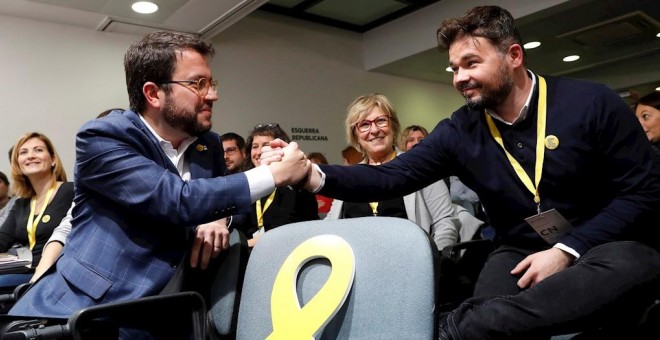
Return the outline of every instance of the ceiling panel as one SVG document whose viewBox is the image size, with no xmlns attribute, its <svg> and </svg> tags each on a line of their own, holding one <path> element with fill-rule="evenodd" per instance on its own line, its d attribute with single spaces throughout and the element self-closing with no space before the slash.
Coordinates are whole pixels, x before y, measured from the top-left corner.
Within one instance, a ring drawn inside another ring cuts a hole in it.
<svg viewBox="0 0 660 340">
<path fill-rule="evenodd" d="M 360 26 L 364 26 L 380 18 L 405 8 L 409 6 L 400 1 L 394 0 L 365 0 L 361 1 L 349 0 L 328 0 L 321 1 L 317 4 L 307 9 L 307 13 L 309 13 Z"/>
</svg>

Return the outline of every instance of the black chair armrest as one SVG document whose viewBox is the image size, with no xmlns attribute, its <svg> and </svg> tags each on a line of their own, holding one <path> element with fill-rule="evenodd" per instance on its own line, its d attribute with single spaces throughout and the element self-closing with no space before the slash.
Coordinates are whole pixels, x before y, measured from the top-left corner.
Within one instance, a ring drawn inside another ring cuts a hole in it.
<svg viewBox="0 0 660 340">
<path fill-rule="evenodd" d="M 193 339 L 206 339 L 206 306 L 203 298 L 198 292 L 183 292 L 174 294 L 146 297 L 134 300 L 98 305 L 81 310 L 72 315 L 67 322 L 73 339 L 92 339 L 99 335 L 112 334 L 117 332 L 119 328 L 135 329 L 164 334 L 168 337 L 181 338 L 187 338 L 192 331 Z"/>
<path fill-rule="evenodd" d="M 442 256 L 452 260 L 453 262 L 458 263 L 461 257 L 461 250 L 483 250 L 489 253 L 493 248 L 493 244 L 491 240 L 487 239 L 478 239 L 462 242 L 447 246 L 441 250 Z"/>
</svg>

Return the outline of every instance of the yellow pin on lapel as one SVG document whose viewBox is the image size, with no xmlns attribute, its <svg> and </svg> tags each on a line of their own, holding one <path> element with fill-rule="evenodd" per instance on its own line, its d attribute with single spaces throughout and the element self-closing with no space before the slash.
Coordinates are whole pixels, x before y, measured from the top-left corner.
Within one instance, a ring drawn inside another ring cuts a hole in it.
<svg viewBox="0 0 660 340">
<path fill-rule="evenodd" d="M 42 218 L 42 223 L 48 223 L 50 220 L 51 219 L 49 215 L 44 215 Z"/>
<path fill-rule="evenodd" d="M 199 153 L 200 152 L 207 150 L 207 147 L 203 145 L 199 144 L 197 146 L 196 144 L 196 149 Z"/>
<path fill-rule="evenodd" d="M 552 135 L 548 135 L 545 139 L 545 145 L 547 149 L 552 150 L 556 149 L 559 145 L 559 140 L 556 136 Z"/>
</svg>

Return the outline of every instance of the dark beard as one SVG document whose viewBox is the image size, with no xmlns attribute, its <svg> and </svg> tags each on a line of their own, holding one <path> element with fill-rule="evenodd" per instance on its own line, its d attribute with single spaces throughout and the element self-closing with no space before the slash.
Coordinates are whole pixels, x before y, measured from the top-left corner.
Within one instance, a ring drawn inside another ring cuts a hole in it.
<svg viewBox="0 0 660 340">
<path fill-rule="evenodd" d="M 485 89 L 477 83 L 461 84 L 459 87 L 459 91 L 465 88 L 476 87 L 480 88 L 484 91 L 480 93 L 480 98 L 475 100 L 471 100 L 466 97 L 466 104 L 469 109 L 472 110 L 480 111 L 487 108 L 489 109 L 493 109 L 502 104 L 509 95 L 513 87 L 513 80 L 506 71 L 503 64 L 499 71 L 497 84 L 494 89 Z"/>
<path fill-rule="evenodd" d="M 174 104 L 171 96 L 168 96 L 166 100 L 163 116 L 165 120 L 169 125 L 186 133 L 191 136 L 195 136 L 197 137 L 211 129 L 210 124 L 208 127 L 201 124 L 197 119 L 197 111 L 201 109 L 205 105 L 211 106 L 212 104 L 203 103 L 202 105 L 197 107 L 195 112 L 191 112 L 181 108 Z"/>
</svg>

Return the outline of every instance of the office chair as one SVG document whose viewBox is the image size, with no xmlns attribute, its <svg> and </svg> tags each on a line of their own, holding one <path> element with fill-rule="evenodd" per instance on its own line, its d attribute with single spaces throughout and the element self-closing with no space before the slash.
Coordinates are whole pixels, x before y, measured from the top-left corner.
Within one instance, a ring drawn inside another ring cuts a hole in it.
<svg viewBox="0 0 660 340">
<path fill-rule="evenodd" d="M 251 252 L 244 279 L 238 318 L 237 339 L 291 339 L 343 339 L 348 338 L 371 339 L 435 339 L 437 334 L 436 281 L 438 250 L 425 232 L 410 220 L 387 217 L 366 217 L 349 219 L 312 221 L 290 224 L 265 232 Z"/>
</svg>

